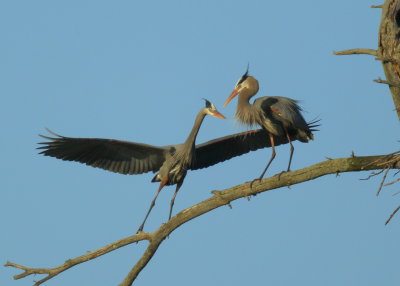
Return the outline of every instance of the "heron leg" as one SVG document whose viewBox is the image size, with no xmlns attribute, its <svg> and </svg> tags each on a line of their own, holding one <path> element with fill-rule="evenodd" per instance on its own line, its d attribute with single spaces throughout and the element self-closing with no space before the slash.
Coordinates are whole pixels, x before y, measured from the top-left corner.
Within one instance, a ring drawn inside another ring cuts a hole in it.
<svg viewBox="0 0 400 286">
<path fill-rule="evenodd" d="M 150 205 L 149 209 L 144 219 L 144 220 L 137 231 L 137 233 L 142 232 L 143 230 L 144 225 L 151 211 L 155 204 L 155 202 L 162 188 L 164 187 L 168 180 L 168 176 L 166 176 L 161 182 L 155 196 L 152 201 Z"/>
<path fill-rule="evenodd" d="M 173 208 L 175 199 L 178 192 L 183 183 L 183 181 L 177 183 L 176 189 L 170 203 L 170 209 L 168 221 L 171 219 L 172 213 Z"/>
<path fill-rule="evenodd" d="M 274 159 L 276 155 L 275 148 L 274 138 L 272 134 L 269 133 L 270 142 L 271 142 L 272 153 L 269 161 L 267 165 L 264 170 L 260 176 L 258 180 L 261 180 L 264 176 L 267 170 Z"/>
<path fill-rule="evenodd" d="M 292 141 L 286 129 L 285 127 L 285 133 L 290 145 L 290 155 L 289 162 L 287 170 L 288 173 L 290 170 L 290 168 L 291 164 L 294 151 L 294 147 L 292 143 Z"/>
<path fill-rule="evenodd" d="M 269 161 L 259 178 L 256 179 L 251 182 L 250 187 L 251 189 L 253 184 L 256 181 L 261 181 L 261 180 L 274 159 L 276 155 L 275 148 L 275 144 L 273 135 L 270 133 L 268 133 L 270 140 L 272 151 L 272 153 Z"/>
</svg>

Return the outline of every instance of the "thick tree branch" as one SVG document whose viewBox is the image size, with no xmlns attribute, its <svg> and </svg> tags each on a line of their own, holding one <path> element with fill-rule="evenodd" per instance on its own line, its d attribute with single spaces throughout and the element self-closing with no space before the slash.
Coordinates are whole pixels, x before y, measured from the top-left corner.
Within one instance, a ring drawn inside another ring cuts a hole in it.
<svg viewBox="0 0 400 286">
<path fill-rule="evenodd" d="M 120 286 L 126 286 L 131 285 L 141 271 L 151 259 L 164 239 L 168 237 L 173 231 L 181 225 L 197 217 L 221 206 L 228 205 L 233 201 L 238 199 L 256 195 L 263 192 L 312 180 L 325 175 L 346 172 L 390 169 L 400 169 L 400 157 L 395 153 L 387 155 L 358 157 L 352 156 L 348 158 L 332 159 L 298 170 L 281 174 L 280 176 L 276 175 L 263 180 L 259 183 L 255 183 L 251 189 L 249 182 L 220 191 L 211 191 L 214 195 L 208 199 L 184 210 L 179 213 L 168 222 L 164 224 L 154 233 L 140 233 L 120 240 L 78 257 L 68 260 L 60 266 L 53 268 L 31 268 L 8 262 L 4 265 L 25 271 L 18 275 L 14 276 L 14 279 L 19 279 L 34 274 L 48 274 L 45 278 L 35 282 L 34 286 L 37 286 L 54 277 L 66 270 L 76 265 L 93 259 L 129 244 L 143 240 L 148 240 L 149 244 L 143 255 L 129 273 L 125 279 L 121 282 Z"/>
</svg>

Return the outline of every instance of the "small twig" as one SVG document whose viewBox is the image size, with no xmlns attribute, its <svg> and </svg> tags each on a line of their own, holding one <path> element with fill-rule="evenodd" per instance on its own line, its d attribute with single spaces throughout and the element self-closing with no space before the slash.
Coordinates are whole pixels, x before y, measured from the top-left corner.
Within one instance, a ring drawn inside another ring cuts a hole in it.
<svg viewBox="0 0 400 286">
<path fill-rule="evenodd" d="M 371 8 L 383 8 L 383 5 L 372 5 Z"/>
<path fill-rule="evenodd" d="M 384 174 L 381 182 L 377 192 L 376 195 L 377 196 L 379 195 L 381 190 L 383 186 L 388 173 L 390 170 L 390 168 L 388 167 L 385 172 Z"/>
<path fill-rule="evenodd" d="M 368 55 L 377 56 L 378 54 L 377 50 L 371 49 L 348 49 L 350 50 L 346 50 L 335 52 L 334 50 L 333 54 L 336 55 L 346 55 L 363 54 Z"/>
<path fill-rule="evenodd" d="M 9 266 L 24 270 L 24 272 L 18 275 L 15 275 L 14 278 L 16 280 L 34 274 L 47 274 L 47 276 L 42 279 L 38 281 L 35 281 L 34 286 L 38 286 L 57 275 L 62 272 L 57 272 L 57 268 L 50 269 L 42 268 L 30 268 L 17 264 L 11 262 L 7 262 L 4 266 Z"/>
<path fill-rule="evenodd" d="M 378 172 L 373 172 L 366 178 L 362 178 L 358 180 L 368 180 L 372 177 L 376 176 L 382 173 L 383 171 L 384 173 L 384 169 L 383 169 Z"/>
<path fill-rule="evenodd" d="M 377 83 L 386 84 L 393 87 L 400 87 L 400 83 L 396 83 L 385 80 L 383 80 L 379 78 L 377 79 L 372 80 Z"/>
<path fill-rule="evenodd" d="M 400 161 L 400 156 L 396 156 L 398 155 L 394 156 L 392 154 L 393 158 L 385 162 L 380 164 L 380 165 L 387 164 L 393 164 L 399 161 Z"/>
<path fill-rule="evenodd" d="M 397 155 L 400 153 L 400 151 L 397 151 L 390 153 L 384 156 L 380 157 L 375 161 L 371 162 L 364 167 L 368 167 L 369 165 L 376 164 L 380 166 L 387 165 L 387 164 L 392 162 L 390 161 L 394 159 L 392 158 L 398 158 L 400 161 L 400 156 L 394 156 Z M 386 168 L 382 169 L 385 170 L 385 169 Z M 395 163 L 394 161 L 393 163 Z M 381 163 L 378 163 L 379 162 Z"/>
<path fill-rule="evenodd" d="M 392 213 L 389 217 L 387 221 L 386 220 L 385 225 L 387 225 L 396 213 L 399 211 L 400 207 L 399 205 Z"/>
<path fill-rule="evenodd" d="M 384 185 L 384 186 L 388 186 L 396 183 L 399 181 L 400 181 L 400 178 L 397 179 L 391 182 Z"/>
</svg>

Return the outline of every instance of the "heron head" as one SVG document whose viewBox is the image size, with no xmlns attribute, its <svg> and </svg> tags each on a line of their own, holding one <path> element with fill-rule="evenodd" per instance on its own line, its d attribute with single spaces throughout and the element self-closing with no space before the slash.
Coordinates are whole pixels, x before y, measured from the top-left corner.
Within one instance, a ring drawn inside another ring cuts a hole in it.
<svg viewBox="0 0 400 286">
<path fill-rule="evenodd" d="M 214 104 L 207 100 L 208 99 L 203 98 L 205 101 L 205 107 L 204 109 L 206 114 L 209 115 L 219 118 L 224 119 L 226 119 L 225 116 L 220 113 L 216 108 Z"/>
<path fill-rule="evenodd" d="M 249 67 L 250 66 L 248 66 L 246 71 L 240 78 L 235 85 L 235 87 L 231 94 L 226 101 L 223 106 L 224 107 L 236 96 L 241 93 L 244 89 L 248 89 L 250 91 L 249 94 L 249 98 L 255 94 L 258 90 L 258 81 L 253 77 L 248 75 Z"/>
</svg>

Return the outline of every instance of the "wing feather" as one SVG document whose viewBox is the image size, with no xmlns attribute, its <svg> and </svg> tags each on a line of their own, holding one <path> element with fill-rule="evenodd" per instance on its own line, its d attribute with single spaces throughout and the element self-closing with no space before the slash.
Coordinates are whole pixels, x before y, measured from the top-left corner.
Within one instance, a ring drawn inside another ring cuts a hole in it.
<svg viewBox="0 0 400 286">
<path fill-rule="evenodd" d="M 196 146 L 196 155 L 195 160 L 191 167 L 192 170 L 194 170 L 208 167 L 232 158 L 238 156 L 248 153 L 248 152 L 271 146 L 270 140 L 267 132 L 261 128 L 256 130 L 251 130 L 219 138 L 197 145 Z M 281 137 L 275 136 L 275 146 L 289 143 L 286 137 Z"/>
<path fill-rule="evenodd" d="M 93 167 L 100 168 L 113 172 L 124 174 L 139 174 L 152 171 L 155 172 L 159 170 L 165 160 L 166 148 L 139 143 L 110 139 L 88 138 L 79 138 L 65 137 L 48 130 L 54 137 L 39 135 L 49 141 L 38 143 L 44 146 L 36 148 L 42 150 L 40 154 L 57 158 L 62 160 L 79 162 Z"/>
</svg>

